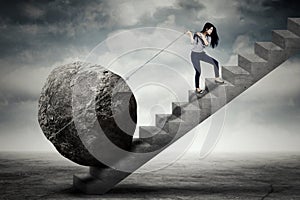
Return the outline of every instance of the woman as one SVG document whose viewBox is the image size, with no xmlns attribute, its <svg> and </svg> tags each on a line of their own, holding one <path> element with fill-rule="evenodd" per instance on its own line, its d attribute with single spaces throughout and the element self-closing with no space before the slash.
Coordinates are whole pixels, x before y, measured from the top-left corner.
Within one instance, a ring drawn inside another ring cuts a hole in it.
<svg viewBox="0 0 300 200">
<path fill-rule="evenodd" d="M 194 36 L 190 30 L 186 32 L 189 36 L 190 34 L 191 44 L 193 44 L 193 48 L 191 50 L 191 60 L 196 71 L 195 78 L 195 82 L 196 92 L 198 93 L 202 93 L 206 90 L 204 89 L 200 89 L 199 86 L 199 79 L 201 74 L 200 61 L 200 60 L 211 64 L 214 66 L 215 80 L 216 83 L 224 83 L 224 81 L 219 75 L 219 65 L 217 60 L 213 58 L 206 54 L 204 50 L 205 47 L 210 45 L 213 48 L 217 46 L 219 38 L 217 34 L 217 31 L 214 25 L 208 22 L 204 25 L 202 31 L 194 33 Z"/>
</svg>

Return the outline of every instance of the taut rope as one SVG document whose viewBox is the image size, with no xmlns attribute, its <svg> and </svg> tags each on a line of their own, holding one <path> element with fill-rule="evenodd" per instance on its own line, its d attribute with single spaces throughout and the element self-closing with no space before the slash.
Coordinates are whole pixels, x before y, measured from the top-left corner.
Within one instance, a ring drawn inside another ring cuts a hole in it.
<svg viewBox="0 0 300 200">
<path fill-rule="evenodd" d="M 174 41 L 176 41 L 186 33 L 185 31 L 184 33 L 183 33 L 178 37 L 170 43 L 164 48 L 162 49 L 149 59 L 142 65 L 136 69 L 134 70 L 133 71 L 133 72 L 126 77 L 125 80 L 128 80 L 130 76 L 131 76 L 136 72 L 143 67 L 152 60 L 156 57 L 166 49 L 174 43 L 176 42 Z"/>
</svg>

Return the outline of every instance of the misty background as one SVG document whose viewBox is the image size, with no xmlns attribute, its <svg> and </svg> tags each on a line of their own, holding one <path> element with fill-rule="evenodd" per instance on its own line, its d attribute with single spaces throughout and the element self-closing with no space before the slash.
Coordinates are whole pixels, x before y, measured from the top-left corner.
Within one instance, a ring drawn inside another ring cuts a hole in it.
<svg viewBox="0 0 300 200">
<path fill-rule="evenodd" d="M 299 0 L 248 0 L 244 1 L 232 0 L 217 1 L 213 0 L 201 0 L 129 1 L 90 1 L 69 0 L 55 1 L 21 1 L 13 0 L 0 2 L 0 127 L 0 151 L 55 151 L 55 149 L 42 133 L 37 120 L 38 98 L 48 75 L 55 67 L 80 60 L 85 60 L 90 53 L 99 43 L 106 41 L 112 55 L 118 48 L 113 44 L 128 46 L 131 42 L 142 41 L 145 46 L 153 42 L 163 48 L 185 30 L 201 30 L 205 22 L 209 21 L 216 26 L 220 40 L 216 49 L 206 48 L 207 53 L 218 60 L 220 65 L 237 65 L 237 53 L 254 52 L 254 41 L 271 41 L 271 29 L 287 29 L 287 17 L 299 17 Z M 225 107 L 226 113 L 220 138 L 214 150 L 216 152 L 280 151 L 300 151 L 299 123 L 300 119 L 300 54 L 298 53 L 233 100 Z M 181 52 L 177 55 L 165 52 L 139 72 L 131 83 L 136 90 L 135 94 L 139 104 L 138 115 L 138 125 L 153 125 L 155 113 L 170 113 L 172 101 L 187 101 L 187 89 L 194 90 L 194 70 L 192 64 L 188 64 L 191 45 L 188 36 L 185 35 L 169 49 L 174 52 Z M 159 50 L 149 49 L 148 50 L 132 52 L 119 58 L 110 68 L 121 75 L 128 70 L 142 64 Z M 188 151 L 198 152 L 212 121 L 207 119 L 189 133 L 197 136 Z M 166 28 L 151 32 L 124 36 L 125 31 L 143 27 Z M 203 77 L 213 77 L 213 66 L 201 62 Z M 162 81 L 164 87 L 149 84 L 138 87 L 149 77 L 155 77 L 156 81 Z M 177 91 L 175 96 L 167 88 Z M 104 51 L 99 57 L 106 56 Z M 115 40 L 106 40 L 115 36 Z"/>
</svg>

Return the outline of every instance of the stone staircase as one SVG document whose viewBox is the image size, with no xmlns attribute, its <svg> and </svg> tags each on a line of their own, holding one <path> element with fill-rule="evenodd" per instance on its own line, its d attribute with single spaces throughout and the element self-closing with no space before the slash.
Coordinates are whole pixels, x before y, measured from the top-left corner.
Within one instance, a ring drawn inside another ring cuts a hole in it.
<svg viewBox="0 0 300 200">
<path fill-rule="evenodd" d="M 300 50 L 300 18 L 288 18 L 287 23 L 287 30 L 272 30 L 272 42 L 256 42 L 254 48 L 254 53 L 242 54 L 238 54 L 238 66 L 222 66 L 222 76 L 225 81 L 225 84 L 218 84 L 214 82 L 214 78 L 206 78 L 205 83 L 207 87 L 207 93 L 201 94 L 196 94 L 193 90 L 189 90 L 189 97 L 188 102 L 172 102 L 172 114 L 157 114 L 155 126 L 139 126 L 140 138 L 133 141 L 132 148 L 127 157 L 119 161 L 118 166 L 126 166 L 127 171 L 117 170 L 109 167 L 105 168 L 90 167 L 89 174 L 85 175 L 74 175 L 73 180 L 73 184 L 75 188 L 87 194 L 104 194 L 125 178 L 177 140 L 229 102 L 267 74 L 277 67 L 291 56 Z"/>
</svg>

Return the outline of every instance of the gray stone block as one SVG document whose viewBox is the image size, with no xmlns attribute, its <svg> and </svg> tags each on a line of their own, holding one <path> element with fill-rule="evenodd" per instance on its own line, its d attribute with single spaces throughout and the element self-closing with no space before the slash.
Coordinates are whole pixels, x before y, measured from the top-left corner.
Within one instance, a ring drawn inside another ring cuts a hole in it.
<svg viewBox="0 0 300 200">
<path fill-rule="evenodd" d="M 221 99 L 219 99 L 211 93 L 208 93 L 200 98 L 197 97 L 199 96 L 195 96 L 191 90 L 190 92 L 191 97 L 190 99 L 190 103 L 200 108 L 200 120 L 201 122 L 207 118 L 217 110 L 217 107 L 219 107 L 219 102 L 217 102 Z"/>
<path fill-rule="evenodd" d="M 254 52 L 258 55 L 264 59 L 268 61 L 268 67 L 274 68 L 282 63 L 286 60 L 286 54 L 284 50 L 280 47 L 272 42 L 255 42 Z"/>
<path fill-rule="evenodd" d="M 249 72 L 238 66 L 222 66 L 222 78 L 228 81 L 234 85 L 244 85 L 249 86 L 253 84 L 253 77 Z"/>
<path fill-rule="evenodd" d="M 189 102 L 191 102 L 197 99 L 199 99 L 206 95 L 207 95 L 208 91 L 206 87 L 206 91 L 204 93 L 200 94 L 201 93 L 196 93 L 195 90 L 189 90 L 188 93 L 188 98 Z"/>
<path fill-rule="evenodd" d="M 172 114 L 156 114 L 155 117 L 155 121 L 156 119 L 155 125 L 160 128 L 163 128 L 168 121 L 170 120 L 174 120 L 178 119 L 177 116 L 176 116 Z"/>
<path fill-rule="evenodd" d="M 232 98 L 236 96 L 237 90 L 234 90 L 234 88 L 239 88 L 238 86 L 234 86 L 233 84 L 226 80 L 225 79 L 223 84 L 216 83 L 214 79 L 215 78 L 206 78 L 205 81 L 209 91 L 210 92 L 219 99 L 219 103 L 221 107 L 222 105 L 223 107 L 224 103 L 229 102 Z"/>
<path fill-rule="evenodd" d="M 300 47 L 300 37 L 293 33 L 293 32 L 286 30 L 273 30 L 272 33 L 272 39 L 273 43 L 279 46 L 284 49 L 294 48 L 299 49 Z"/>
<path fill-rule="evenodd" d="M 183 106 L 187 106 L 191 103 L 187 102 L 172 102 L 172 114 L 178 117 L 180 117 L 180 116 L 182 112 L 182 108 Z"/>
<path fill-rule="evenodd" d="M 139 126 L 139 138 L 147 138 L 151 137 L 155 135 L 161 131 L 161 128 L 160 128 L 156 126 Z"/>
<path fill-rule="evenodd" d="M 153 146 L 144 140 L 148 138 L 134 138 L 132 144 L 130 151 L 131 152 L 137 153 L 152 152 L 153 150 Z"/>
<path fill-rule="evenodd" d="M 107 192 L 107 191 L 111 189 L 110 187 L 105 187 L 105 180 L 98 179 L 94 177 L 89 174 L 84 174 L 86 175 L 80 174 L 76 174 L 74 175 L 73 176 L 73 187 L 77 190 L 82 192 L 86 194 L 103 194 Z"/>
<path fill-rule="evenodd" d="M 160 129 L 160 131 L 155 134 L 151 137 L 145 138 L 139 138 L 140 141 L 150 145 L 148 148 L 146 145 L 146 148 L 138 148 L 134 151 L 136 152 L 139 151 L 140 153 L 142 149 L 142 152 L 151 152 L 160 149 L 164 147 L 172 141 L 174 137 L 174 134 L 167 132 L 162 129 Z"/>
<path fill-rule="evenodd" d="M 162 134 L 163 132 L 162 133 L 158 135 L 148 139 L 146 139 L 146 142 L 150 141 L 149 142 L 149 143 L 151 146 L 152 147 L 149 152 L 155 151 L 163 148 L 167 146 L 168 145 L 170 145 L 172 140 L 174 139 L 175 135 L 173 134 L 168 133 Z"/>
<path fill-rule="evenodd" d="M 287 29 L 292 32 L 299 36 L 300 36 L 300 18 L 288 18 L 288 20 Z"/>
<path fill-rule="evenodd" d="M 156 114 L 156 126 L 169 133 L 170 133 L 171 128 L 173 130 L 179 127 L 181 123 L 185 122 L 184 121 L 172 114 Z"/>
<path fill-rule="evenodd" d="M 174 138 L 173 137 L 173 141 L 175 141 L 187 133 L 195 127 L 197 125 L 187 122 L 181 121 L 179 122 L 178 120 L 178 123 L 170 123 L 168 128 L 168 132 L 172 134 Z"/>
<path fill-rule="evenodd" d="M 198 107 L 195 105 L 188 102 L 172 102 L 172 113 L 179 118 L 184 121 L 187 122 L 194 124 L 199 124 L 200 122 L 201 116 L 200 107 Z"/>
<path fill-rule="evenodd" d="M 120 177 L 125 177 L 129 175 L 130 173 L 128 172 L 120 171 L 109 167 L 105 168 L 101 168 L 93 166 L 91 166 L 90 168 L 89 166 L 89 171 L 90 175 L 96 178 L 100 179 L 109 180 L 105 183 L 111 185 L 113 185 L 110 183 L 114 183 L 117 181 L 115 180 L 119 180 Z M 116 178 L 117 177 L 119 178 Z"/>
<path fill-rule="evenodd" d="M 264 75 L 268 73 L 269 73 L 270 69 L 268 69 L 267 60 L 264 59 L 254 53 L 246 53 L 240 54 L 239 52 L 238 57 L 238 64 L 239 66 L 252 74 L 254 78 L 254 80 L 257 80 Z"/>
<path fill-rule="evenodd" d="M 207 91 L 203 94 L 196 94 L 194 90 L 190 90 L 188 91 L 189 99 L 188 97 L 189 102 L 194 104 L 196 104 L 194 105 L 198 107 L 199 104 L 198 101 L 201 101 L 202 98 L 207 99 L 215 98 L 217 97 L 212 94 L 213 93 L 208 93 L 208 88 L 206 88 Z"/>
</svg>

